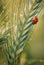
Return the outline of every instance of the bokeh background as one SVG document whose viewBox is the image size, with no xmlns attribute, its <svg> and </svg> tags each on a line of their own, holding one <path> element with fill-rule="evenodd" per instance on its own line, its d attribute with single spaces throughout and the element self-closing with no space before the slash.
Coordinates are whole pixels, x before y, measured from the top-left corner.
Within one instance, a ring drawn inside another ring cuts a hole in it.
<svg viewBox="0 0 44 65">
<path fill-rule="evenodd" d="M 31 36 L 27 42 L 27 43 L 24 49 L 23 53 L 22 52 L 21 59 L 20 59 L 20 65 L 44 65 L 44 0 L 43 3 L 41 5 L 43 8 L 38 16 L 38 19 L 39 20 L 37 24 L 33 26 L 33 28 L 31 30 L 29 35 L 31 34 Z M 8 1 L 8 0 L 0 0 L 0 35 L 3 34 L 4 31 L 7 30 L 8 28 L 11 27 L 12 24 L 15 24 L 16 25 L 17 24 L 17 20 L 19 15 L 17 15 L 18 11 L 17 9 L 18 9 L 19 2 L 20 0 L 14 0 L 14 3 L 13 2 L 12 0 L 10 0 Z M 23 9 L 24 9 L 24 6 L 26 4 L 28 9 L 29 8 L 30 11 L 30 9 L 32 4 L 35 0 L 29 0 L 29 3 L 28 0 L 22 0 L 22 4 L 21 5 L 19 14 L 20 14 L 21 21 L 24 21 L 24 17 L 23 17 Z M 6 55 L 5 55 L 5 48 L 4 48 L 4 45 L 0 47 L 0 65 L 7 65 L 7 59 L 6 59 Z M 10 21 L 12 20 L 12 17 L 13 17 L 13 21 L 15 21 L 15 23 L 14 22 L 11 23 Z M 28 11 L 26 11 L 26 16 Z M 13 15 L 11 16 L 12 13 L 13 12 Z M 13 3 L 13 6 L 11 5 Z M 5 6 L 3 7 L 3 6 Z M 5 9 L 5 8 L 7 8 Z M 14 8 L 12 9 L 12 8 Z M 25 8 L 25 9 L 27 9 Z M 14 10 L 12 11 L 12 10 Z M 14 17 L 14 16 L 16 16 Z M 8 23 L 10 23 L 8 24 Z M 14 3 L 15 3 L 15 4 Z M 16 27 L 15 27 L 16 28 Z"/>
</svg>

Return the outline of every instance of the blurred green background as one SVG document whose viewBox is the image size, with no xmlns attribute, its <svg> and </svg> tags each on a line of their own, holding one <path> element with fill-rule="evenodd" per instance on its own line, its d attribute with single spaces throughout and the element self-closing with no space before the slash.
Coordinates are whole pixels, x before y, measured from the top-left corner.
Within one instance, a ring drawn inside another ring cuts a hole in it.
<svg viewBox="0 0 44 65">
<path fill-rule="evenodd" d="M 35 24 L 30 33 L 31 35 L 30 39 L 28 41 L 24 49 L 23 53 L 22 52 L 21 59 L 20 59 L 21 60 L 21 65 L 44 65 L 44 8 L 42 10 L 38 16 L 38 20 L 40 21 L 36 25 Z M 7 59 L 6 60 L 5 49 L 4 46 L 2 48 L 0 48 L 0 65 L 7 65 Z M 0 10 L 0 14 L 2 10 Z M 42 6 L 42 5 L 41 5 Z M 44 6 L 43 7 L 44 7 Z M 11 10 L 11 9 L 10 9 Z M 16 11 L 16 10 L 15 10 Z M 3 16 L 4 16 L 4 15 Z"/>
</svg>

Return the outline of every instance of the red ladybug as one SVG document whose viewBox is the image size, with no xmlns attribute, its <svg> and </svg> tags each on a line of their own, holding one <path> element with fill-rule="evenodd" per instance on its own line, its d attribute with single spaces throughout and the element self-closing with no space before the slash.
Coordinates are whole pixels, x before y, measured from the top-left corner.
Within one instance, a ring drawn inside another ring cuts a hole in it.
<svg viewBox="0 0 44 65">
<path fill-rule="evenodd" d="M 35 16 L 32 21 L 32 24 L 36 24 L 38 22 L 38 18 L 39 17 Z"/>
</svg>

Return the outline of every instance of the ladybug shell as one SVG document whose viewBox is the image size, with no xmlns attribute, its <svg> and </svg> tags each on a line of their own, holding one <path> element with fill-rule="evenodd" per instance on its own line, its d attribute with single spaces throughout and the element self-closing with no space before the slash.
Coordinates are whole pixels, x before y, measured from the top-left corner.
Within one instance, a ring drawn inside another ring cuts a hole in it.
<svg viewBox="0 0 44 65">
<path fill-rule="evenodd" d="M 39 17 L 35 16 L 32 21 L 32 24 L 36 24 L 38 22 L 38 18 Z"/>
</svg>

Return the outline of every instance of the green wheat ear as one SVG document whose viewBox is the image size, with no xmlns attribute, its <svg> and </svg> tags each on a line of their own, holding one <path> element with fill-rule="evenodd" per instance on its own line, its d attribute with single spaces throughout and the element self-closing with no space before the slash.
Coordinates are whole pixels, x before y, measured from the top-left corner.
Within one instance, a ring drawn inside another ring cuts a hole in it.
<svg viewBox="0 0 44 65">
<path fill-rule="evenodd" d="M 7 57 L 8 63 L 8 65 L 13 65 L 11 64 L 15 65 L 19 65 L 16 63 L 21 54 L 22 53 L 26 43 L 29 37 L 28 36 L 30 33 L 31 27 L 33 27 L 32 21 L 34 16 L 38 15 L 37 16 L 39 15 L 37 14 L 39 14 L 41 10 L 41 6 L 40 5 L 42 1 L 43 0 L 36 0 L 33 4 L 29 12 L 28 16 L 25 15 L 24 17 L 25 19 L 24 24 L 21 24 L 21 22 L 20 18 L 18 18 L 18 22 L 17 25 L 18 29 L 16 35 L 14 34 L 16 37 L 16 39 L 11 42 L 10 39 L 11 41 L 11 36 L 8 36 L 8 33 L 11 32 L 11 30 L 13 30 L 13 27 L 12 27 L 6 31 L 4 32 L 2 36 L 4 37 L 2 38 L 0 38 L 1 43 L 0 41 L 1 45 L 3 41 L 2 39 L 4 39 L 5 42 L 5 38 L 4 38 L 5 36 L 7 40 L 6 44 L 7 42 L 6 47 L 7 47 L 6 50 Z M 3 24 L 4 23 L 4 26 L 6 22 L 4 22 L 3 21 L 2 26 Z M 1 27 L 1 23 L 0 25 Z M 5 18 L 6 18 L 6 17 L 5 16 Z M 12 18 L 13 18 L 13 17 L 12 16 Z M 3 18 L 3 20 L 4 20 L 4 19 Z M 9 22 L 8 21 L 8 23 L 9 23 Z M 12 32 L 13 32 L 13 31 L 12 31 Z"/>
<path fill-rule="evenodd" d="M 31 28 L 32 27 L 33 27 L 32 21 L 33 17 L 37 15 L 37 17 L 39 13 L 41 9 L 41 8 L 40 4 L 42 0 L 41 1 L 39 0 L 39 3 L 37 0 L 35 5 L 35 2 L 33 6 L 32 4 L 32 10 L 29 11 L 29 15 L 27 16 L 26 16 L 24 24 L 22 25 L 21 26 L 21 22 L 22 21 L 18 20 L 18 31 L 20 34 L 19 38 L 18 35 L 16 41 L 18 41 L 18 46 L 17 43 L 15 41 L 16 45 L 16 50 L 13 50 L 16 52 L 17 56 L 20 55 L 20 52 L 21 54 L 25 46 L 25 44 L 29 37 L 28 36 L 30 32 Z M 21 27 L 22 26 L 22 30 Z M 19 25 L 19 23 L 20 23 L 20 24 Z M 19 28 L 19 26 L 20 26 L 20 27 Z"/>
<path fill-rule="evenodd" d="M 30 32 L 31 28 L 33 25 L 32 24 L 32 20 L 35 15 L 39 16 L 37 15 L 39 14 L 41 10 L 41 5 L 40 7 L 41 1 L 38 2 L 37 0 L 32 6 L 31 10 L 29 11 L 29 15 L 28 16 L 24 16 L 26 17 L 25 20 L 24 24 L 22 26 L 20 18 L 18 20 L 18 26 L 17 24 L 18 28 L 18 29 L 17 33 L 18 31 L 16 38 L 17 39 L 13 42 L 13 46 L 11 50 L 9 51 L 12 51 L 8 53 L 9 58 L 8 59 L 9 64 L 11 65 L 11 64 L 13 61 L 12 59 L 14 59 L 14 62 L 15 65 L 19 65 L 15 63 L 17 62 L 16 61 L 20 59 L 18 59 L 23 51 L 24 48 L 27 40 L 28 40 L 28 36 Z M 14 55 L 15 55 L 15 56 L 14 57 Z M 10 59 L 10 57 L 11 57 L 11 58 Z"/>
</svg>

